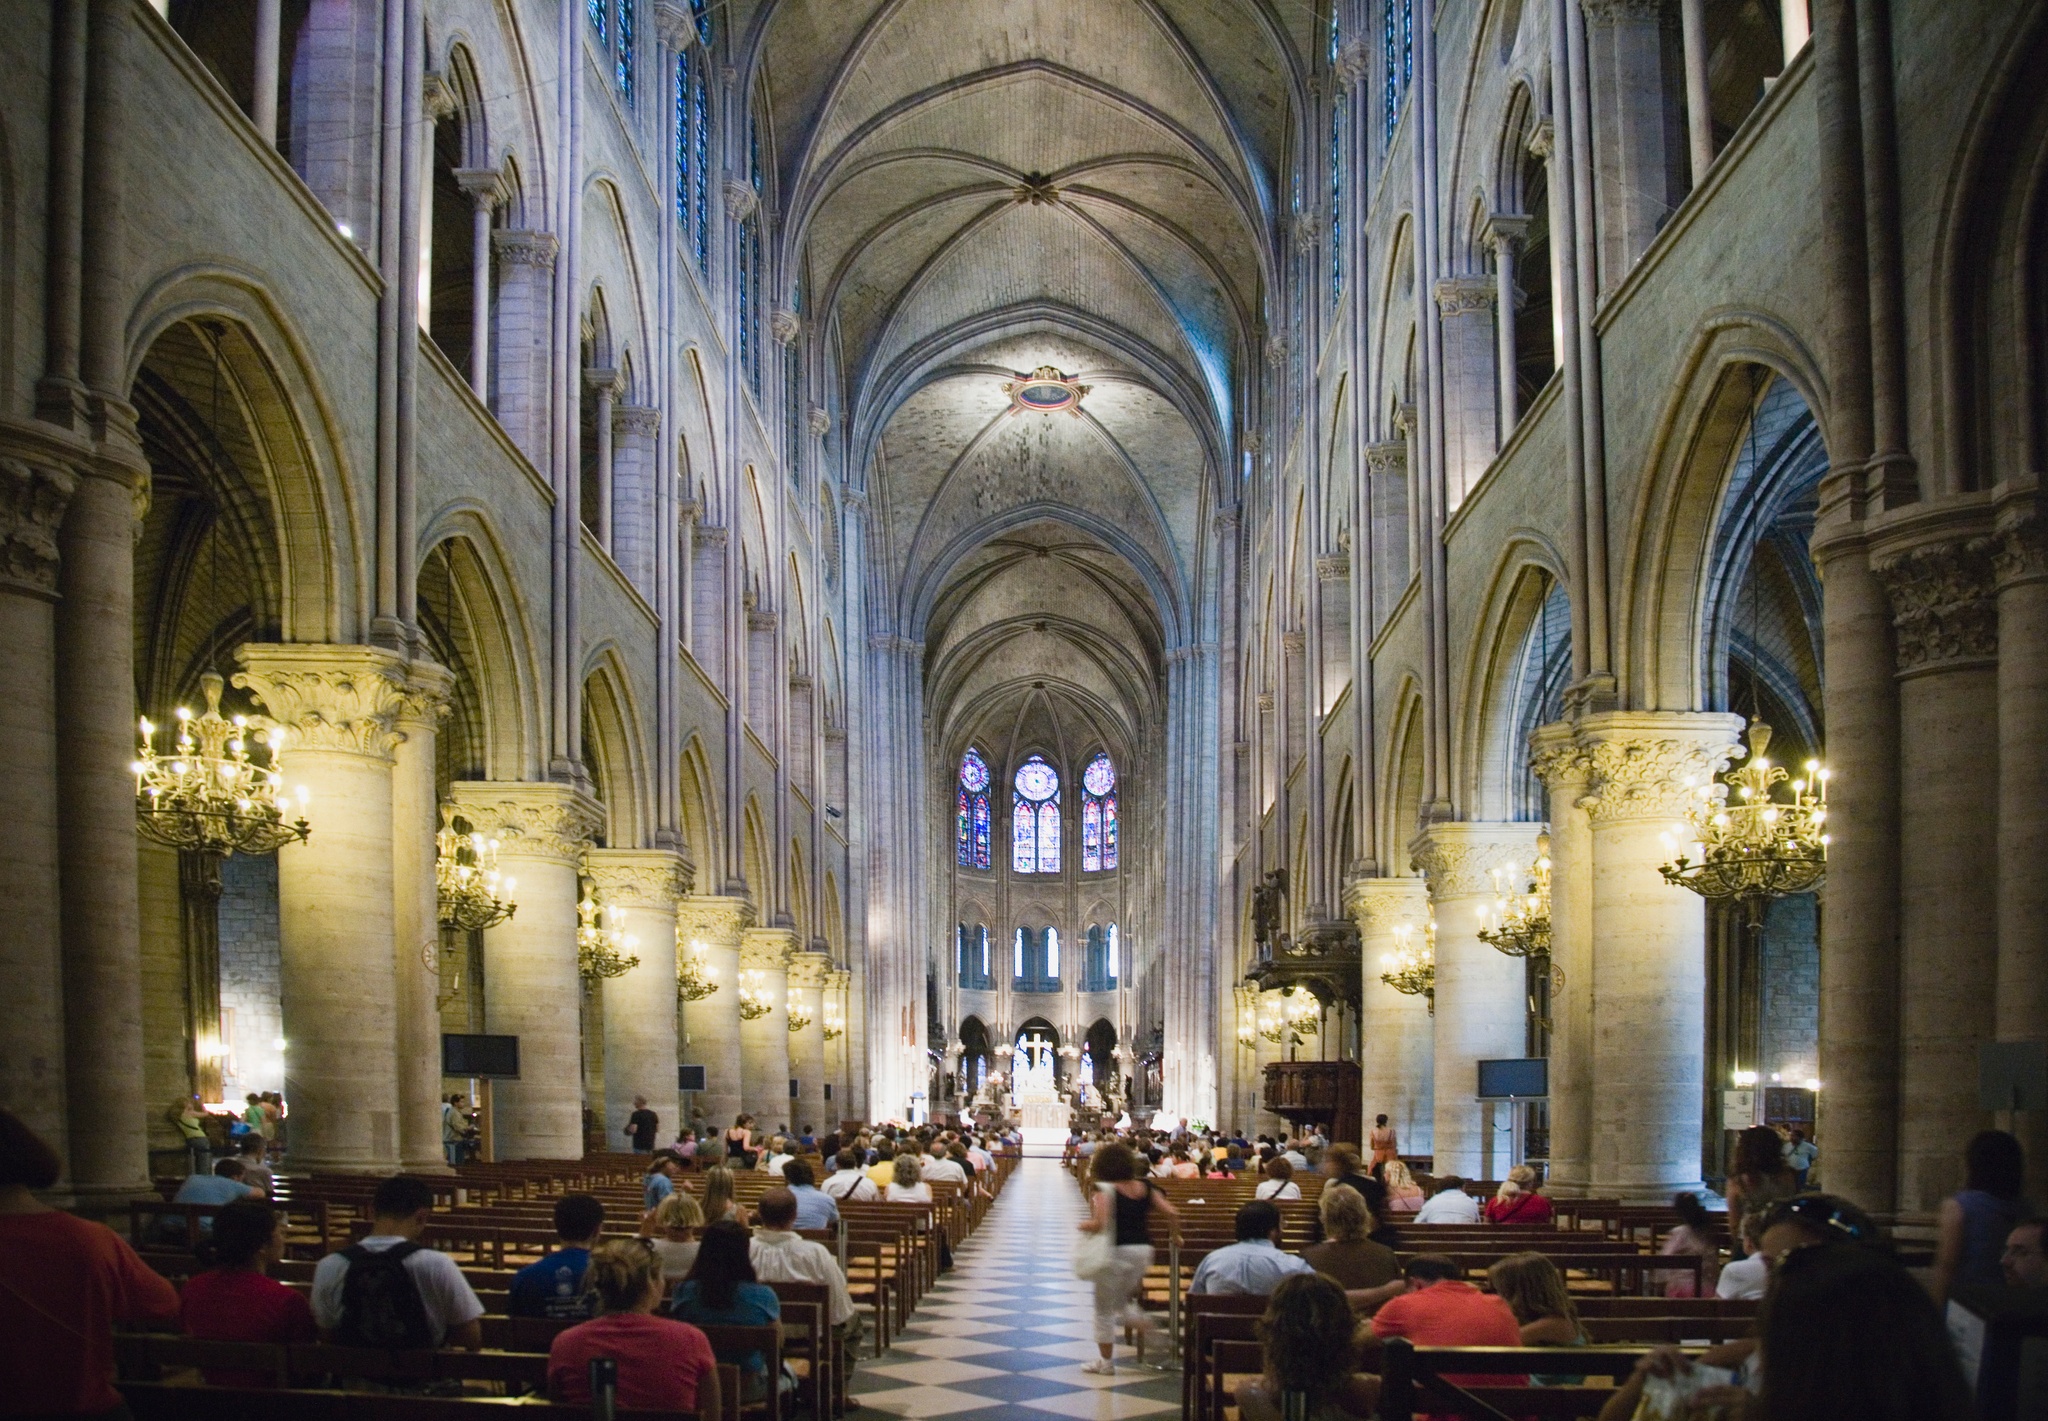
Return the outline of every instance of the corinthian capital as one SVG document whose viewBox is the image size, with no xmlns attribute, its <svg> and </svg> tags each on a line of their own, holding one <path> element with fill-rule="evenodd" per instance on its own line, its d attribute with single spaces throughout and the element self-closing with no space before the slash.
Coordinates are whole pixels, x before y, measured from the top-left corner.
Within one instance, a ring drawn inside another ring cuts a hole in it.
<svg viewBox="0 0 2048 1421">
<path fill-rule="evenodd" d="M 374 646 L 315 644 L 246 644 L 236 652 L 243 669 L 232 678 L 235 686 L 249 690 L 263 705 L 271 719 L 289 729 L 294 749 L 347 753 L 388 760 L 403 735 L 396 726 L 408 692 L 409 661 L 396 653 Z"/>
<path fill-rule="evenodd" d="M 1543 826 L 1536 823 L 1481 822 L 1445 822 L 1431 825 L 1412 846 L 1412 865 L 1427 878 L 1430 898 L 1438 902 L 1450 898 L 1495 893 L 1495 872 L 1519 873 L 1534 859 L 1536 839 Z"/>
<path fill-rule="evenodd" d="M 832 961 L 828 954 L 818 951 L 799 951 L 791 957 L 788 964 L 788 981 L 791 988 L 822 989 L 828 986 L 833 970 Z"/>
<path fill-rule="evenodd" d="M 738 949 L 743 932 L 754 922 L 753 904 L 743 897 L 690 896 L 677 904 L 677 932 L 680 941 L 702 940 L 706 945 Z"/>
<path fill-rule="evenodd" d="M 493 246 L 500 260 L 510 265 L 524 265 L 552 271 L 559 251 L 559 240 L 550 233 L 531 230 L 506 229 L 492 233 Z"/>
<path fill-rule="evenodd" d="M 1363 39 L 1353 38 L 1341 47 L 1336 57 L 1334 71 L 1339 83 L 1346 88 L 1354 87 L 1363 82 L 1370 73 L 1371 51 Z"/>
<path fill-rule="evenodd" d="M 1595 822 L 1636 819 L 1681 819 L 1700 803 L 1698 787 L 1718 774 L 1740 748 L 1741 716 L 1708 712 L 1607 712 L 1584 717 L 1577 726 L 1577 742 L 1587 760 L 1586 794 L 1580 802 Z"/>
<path fill-rule="evenodd" d="M 458 781 L 450 788 L 450 798 L 477 831 L 500 840 L 503 855 L 551 860 L 563 864 L 578 864 L 604 822 L 603 807 L 586 792 L 570 784 L 551 782 Z"/>
<path fill-rule="evenodd" d="M 54 598 L 60 561 L 57 533 L 76 484 L 76 475 L 56 463 L 0 458 L 0 587 L 42 598 Z"/>
<path fill-rule="evenodd" d="M 1424 918 L 1428 894 L 1426 882 L 1420 877 L 1379 877 L 1357 879 L 1346 892 L 1346 909 L 1363 937 L 1383 936 L 1404 925 L 1420 926 Z"/>
<path fill-rule="evenodd" d="M 1405 473 L 1408 455 L 1408 442 L 1404 439 L 1367 444 L 1364 450 L 1366 467 L 1369 473 L 1377 475 Z"/>
<path fill-rule="evenodd" d="M 434 728 L 451 710 L 451 694 L 455 678 L 451 670 L 422 657 L 414 659 L 407 668 L 407 681 L 396 715 L 396 723 L 399 729 L 408 733 L 415 727 L 423 729 Z"/>
<path fill-rule="evenodd" d="M 759 207 L 759 196 L 750 183 L 738 177 L 728 176 L 723 182 L 721 189 L 728 217 L 735 222 L 745 222 L 753 216 Z"/>
<path fill-rule="evenodd" d="M 1449 316 L 1489 311 L 1493 308 L 1497 293 L 1496 284 L 1492 281 L 1480 278 L 1448 278 L 1437 282 L 1434 295 L 1442 315 Z"/>
<path fill-rule="evenodd" d="M 1574 726 L 1567 720 L 1540 726 L 1531 734 L 1529 743 L 1530 769 L 1545 785 L 1553 797 L 1553 805 L 1576 806 L 1592 773 L 1589 751 L 1578 743 Z"/>
<path fill-rule="evenodd" d="M 587 854 L 587 870 L 606 902 L 626 909 L 636 908 L 666 914 L 675 910 L 678 900 L 688 893 L 693 881 L 693 867 L 679 854 L 668 850 L 592 849 Z"/>
<path fill-rule="evenodd" d="M 1993 554 L 1999 550 L 1995 539 L 1978 536 L 1921 545 L 1877 559 L 1872 568 L 1887 590 L 1893 607 L 1899 670 L 1909 674 L 1988 660 L 1997 654 L 1996 580 Z"/>
<path fill-rule="evenodd" d="M 749 928 L 743 933 L 741 943 L 741 965 L 743 970 L 786 972 L 798 948 L 796 932 L 787 928 Z"/>
</svg>

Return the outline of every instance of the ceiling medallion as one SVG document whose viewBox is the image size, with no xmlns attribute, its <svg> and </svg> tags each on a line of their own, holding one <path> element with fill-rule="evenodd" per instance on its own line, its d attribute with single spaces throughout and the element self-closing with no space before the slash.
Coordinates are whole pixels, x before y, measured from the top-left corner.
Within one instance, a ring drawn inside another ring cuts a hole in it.
<svg viewBox="0 0 2048 1421">
<path fill-rule="evenodd" d="M 1080 400 L 1089 393 L 1091 387 L 1078 383 L 1052 365 L 1039 366 L 1027 377 L 1004 383 L 1004 390 L 1013 400 L 1011 413 L 1027 411 L 1048 414 L 1063 411 L 1078 416 Z"/>
</svg>

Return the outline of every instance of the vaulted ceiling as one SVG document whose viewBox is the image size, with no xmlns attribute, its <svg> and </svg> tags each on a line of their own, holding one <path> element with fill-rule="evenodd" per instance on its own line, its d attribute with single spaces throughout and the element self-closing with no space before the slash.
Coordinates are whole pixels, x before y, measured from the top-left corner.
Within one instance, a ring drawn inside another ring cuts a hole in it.
<svg viewBox="0 0 2048 1421">
<path fill-rule="evenodd" d="M 734 0 L 733 19 L 760 60 L 758 90 L 772 126 L 786 271 L 802 270 L 807 314 L 836 367 L 852 480 L 866 484 L 872 510 L 873 605 L 905 632 L 926 638 L 933 703 L 1039 679 L 1054 679 L 1132 730 L 1151 717 L 1162 651 L 1187 636 L 1202 577 L 1201 530 L 1236 451 L 1277 260 L 1273 231 L 1302 103 L 1304 62 L 1321 24 L 1312 3 L 1247 0 Z M 1089 388 L 1075 410 L 1049 414 L 1015 408 L 1004 384 L 1047 364 Z M 1046 630 L 1015 633 L 967 628 L 994 602 Z M 1030 591 L 1027 561 L 1055 583 Z"/>
</svg>

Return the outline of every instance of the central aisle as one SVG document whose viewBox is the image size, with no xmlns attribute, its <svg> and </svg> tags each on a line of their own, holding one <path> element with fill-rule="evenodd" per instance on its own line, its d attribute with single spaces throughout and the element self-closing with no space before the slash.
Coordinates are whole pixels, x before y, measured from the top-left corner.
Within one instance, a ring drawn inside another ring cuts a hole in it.
<svg viewBox="0 0 2048 1421">
<path fill-rule="evenodd" d="M 915 1312 L 907 1329 L 884 1356 L 857 1365 L 850 1392 L 862 1406 L 914 1419 L 972 1414 L 976 1418 L 1061 1416 L 1116 1421 L 1174 1413 L 1180 1406 L 1180 1374 L 1134 1365 L 1132 1350 L 1119 1344 L 1115 1376 L 1091 1376 L 1080 1367 L 1094 1356 L 1091 1286 L 1076 1279 L 1069 1268 L 1083 1205 L 1073 1182 L 1054 1158 L 1026 1158 L 1002 1192 L 981 1230 L 956 1252 L 956 1264 Z"/>
</svg>

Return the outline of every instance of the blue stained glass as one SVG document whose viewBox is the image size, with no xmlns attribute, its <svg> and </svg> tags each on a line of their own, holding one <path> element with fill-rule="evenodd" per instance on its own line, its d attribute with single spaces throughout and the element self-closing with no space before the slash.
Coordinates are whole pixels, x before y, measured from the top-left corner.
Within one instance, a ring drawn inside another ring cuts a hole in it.
<svg viewBox="0 0 2048 1421">
<path fill-rule="evenodd" d="M 685 49 L 677 54 L 674 125 L 675 190 L 674 199 L 679 231 L 687 242 L 690 233 L 692 178 L 690 118 L 691 60 L 689 51 Z"/>
<path fill-rule="evenodd" d="M 758 401 L 761 392 L 760 305 L 759 295 L 757 291 L 751 307 L 749 344 L 753 354 L 748 365 L 749 382 L 753 393 Z M 762 243 L 759 218 L 749 224 L 748 242 L 751 250 L 752 281 L 759 282 L 762 269 Z"/>
<path fill-rule="evenodd" d="M 1103 806 L 1103 836 L 1102 857 L 1104 870 L 1112 870 L 1118 867 L 1118 817 L 1116 796 L 1112 794 L 1104 799 Z"/>
<path fill-rule="evenodd" d="M 972 820 L 969 795 L 964 788 L 959 792 L 956 813 L 956 862 L 961 866 L 972 866 L 972 847 L 971 828 Z"/>
<path fill-rule="evenodd" d="M 743 371 L 750 370 L 752 363 L 752 290 L 753 284 L 752 261 L 753 244 L 743 231 L 739 242 L 738 253 L 737 305 L 738 309 L 737 336 L 739 365 Z"/>
<path fill-rule="evenodd" d="M 956 861 L 962 867 L 985 869 L 991 867 L 991 814 L 988 790 L 991 780 L 988 766 L 978 752 L 970 749 L 962 756 L 957 804 Z"/>
<path fill-rule="evenodd" d="M 1037 814 L 1038 824 L 1038 872 L 1043 873 L 1058 873 L 1060 869 L 1061 829 L 1058 802 L 1056 798 L 1039 806 Z"/>
<path fill-rule="evenodd" d="M 1082 871 L 1089 872 L 1112 870 L 1117 867 L 1115 812 L 1116 773 L 1113 762 L 1105 752 L 1092 759 L 1082 774 Z"/>
<path fill-rule="evenodd" d="M 988 798 L 985 794 L 977 797 L 974 806 L 973 815 L 974 861 L 972 866 L 981 869 L 991 868 L 990 813 Z"/>
<path fill-rule="evenodd" d="M 970 748 L 963 756 L 960 772 L 961 783 L 969 790 L 978 793 L 988 789 L 991 778 L 989 769 L 981 754 Z"/>
<path fill-rule="evenodd" d="M 598 38 L 601 42 L 607 38 L 607 0 L 587 0 L 586 7 L 588 16 Z"/>
<path fill-rule="evenodd" d="M 710 230 L 708 188 L 710 129 L 709 86 L 704 69 L 708 67 L 708 60 L 693 76 L 694 199 L 694 239 L 696 259 L 700 274 L 709 277 L 709 234 Z M 708 20 L 702 20 L 699 28 L 708 27 Z"/>
<path fill-rule="evenodd" d="M 1102 867 L 1101 842 L 1101 802 L 1095 798 L 1084 796 L 1081 809 L 1082 829 L 1082 871 L 1087 872 L 1099 871 Z"/>
<path fill-rule="evenodd" d="M 708 48 L 712 37 L 712 19 L 709 7 L 709 0 L 691 0 L 691 7 L 700 41 Z"/>
<path fill-rule="evenodd" d="M 1013 872 L 1028 874 L 1036 872 L 1036 811 L 1019 796 L 1014 802 L 1012 827 L 1013 841 Z"/>
<path fill-rule="evenodd" d="M 1331 293 L 1334 302 L 1343 285 L 1343 178 L 1341 108 L 1334 100 L 1331 115 L 1329 160 L 1330 166 L 1331 219 L 1330 227 Z"/>
<path fill-rule="evenodd" d="M 615 78 L 622 97 L 629 103 L 634 99 L 634 84 L 635 0 L 617 0 L 617 49 L 614 67 Z"/>
</svg>

